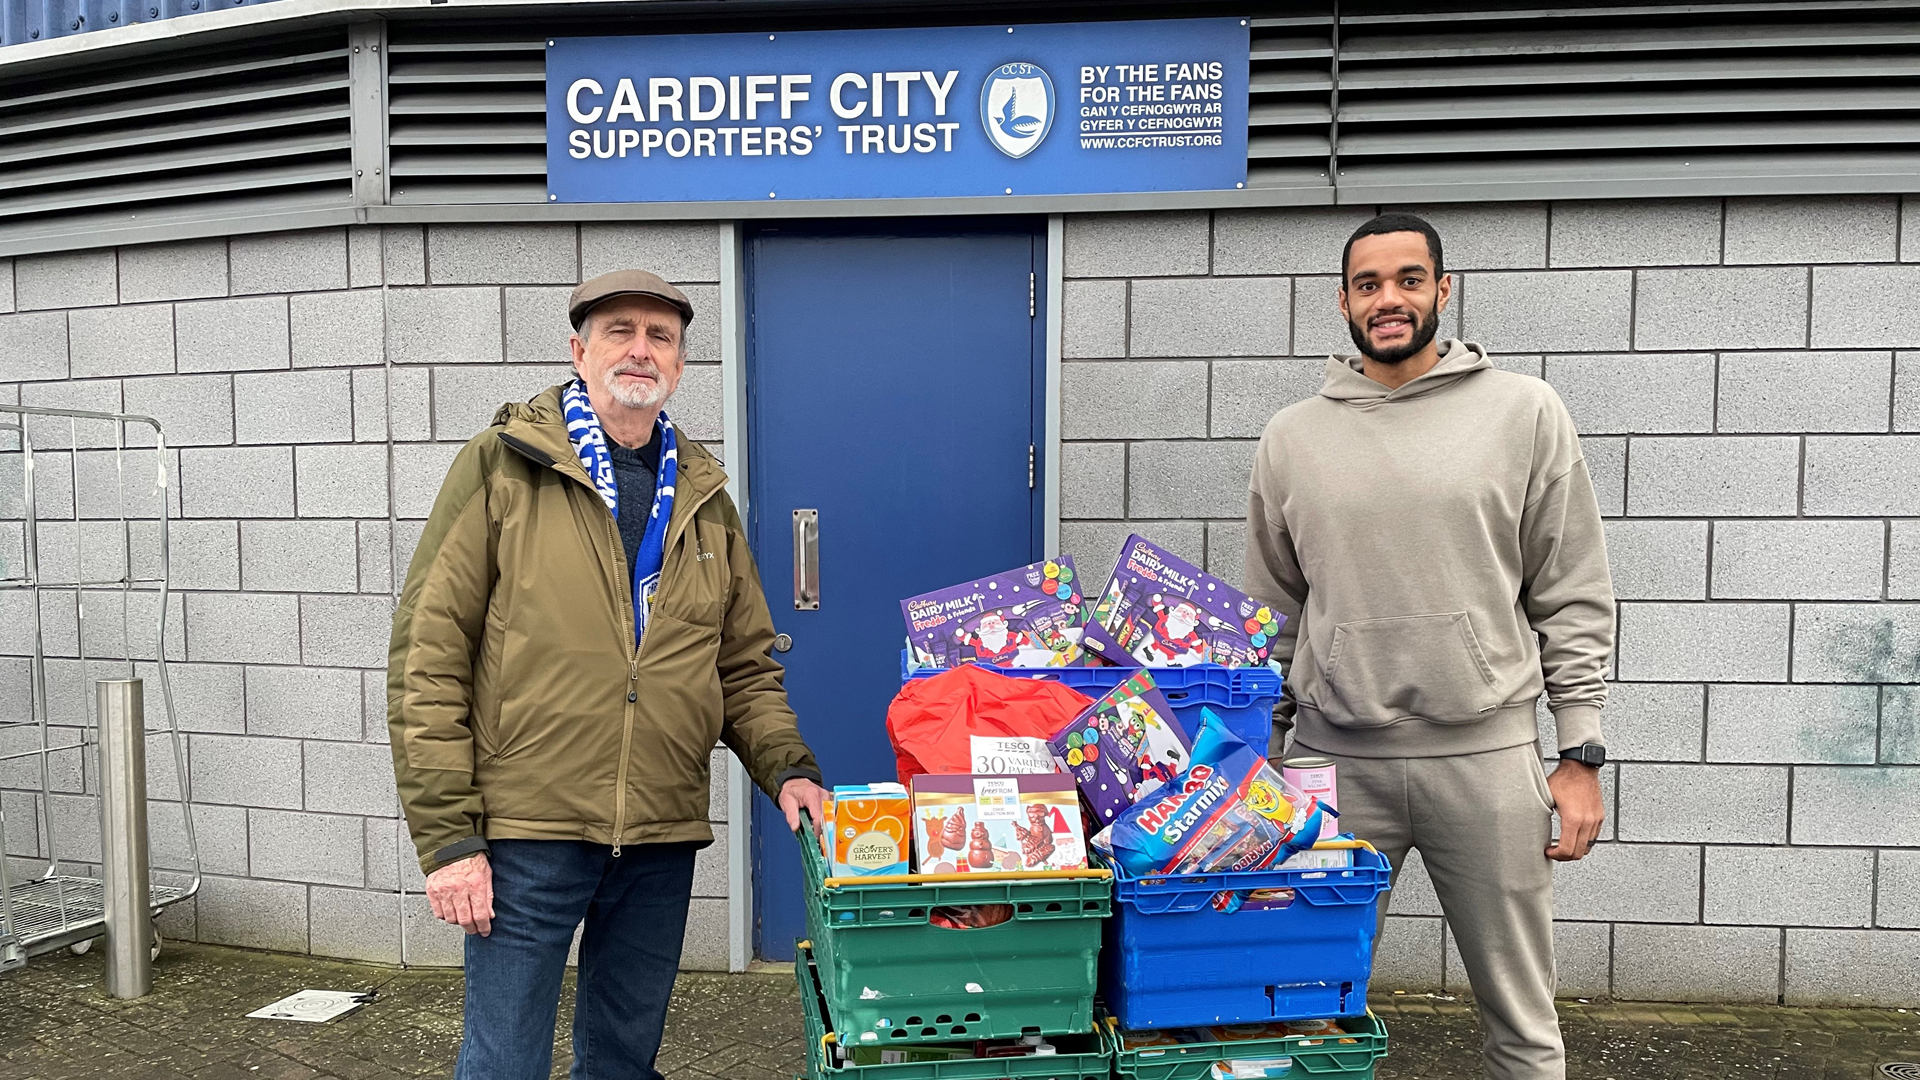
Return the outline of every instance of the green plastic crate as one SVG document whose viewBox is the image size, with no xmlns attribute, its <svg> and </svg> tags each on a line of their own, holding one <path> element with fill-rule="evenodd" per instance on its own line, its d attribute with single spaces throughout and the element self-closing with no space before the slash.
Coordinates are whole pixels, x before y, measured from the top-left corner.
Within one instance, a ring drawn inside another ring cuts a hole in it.
<svg viewBox="0 0 1920 1080">
<path fill-rule="evenodd" d="M 815 958 L 803 942 L 796 955 L 795 972 L 803 1008 L 807 1044 L 806 1059 L 809 1080 L 1110 1080 L 1110 1059 L 1106 1041 L 1090 1027 L 1078 1035 L 1063 1035 L 1051 1040 L 1060 1050 L 1054 1055 L 1004 1058 L 969 1058 L 945 1061 L 866 1065 L 835 1065 L 838 1036 L 829 1029 Z"/>
<path fill-rule="evenodd" d="M 800 839 L 807 882 L 807 924 L 833 1026 L 844 1038 L 865 1044 L 1072 1034 L 1091 1031 L 1102 923 L 1111 913 L 1112 881 L 1107 877 L 1016 879 L 982 875 L 979 882 L 911 884 L 897 881 L 826 886 L 824 861 L 815 841 Z M 928 922 L 933 907 L 1012 904 L 1015 918 L 995 926 L 964 929 L 941 928 Z"/>
<path fill-rule="evenodd" d="M 1285 1077 L 1341 1077 L 1350 1080 L 1373 1080 L 1376 1062 L 1387 1055 L 1387 1033 L 1384 1025 L 1371 1011 L 1363 1016 L 1341 1018 L 1337 1022 L 1348 1028 L 1346 1036 L 1356 1042 L 1341 1044 L 1336 1036 L 1293 1036 L 1222 1043 L 1199 1043 L 1124 1049 L 1119 1032 L 1110 1025 L 1107 1034 L 1116 1080 L 1209 1080 L 1215 1063 L 1224 1060 L 1255 1061 L 1286 1057 L 1292 1060 Z"/>
</svg>

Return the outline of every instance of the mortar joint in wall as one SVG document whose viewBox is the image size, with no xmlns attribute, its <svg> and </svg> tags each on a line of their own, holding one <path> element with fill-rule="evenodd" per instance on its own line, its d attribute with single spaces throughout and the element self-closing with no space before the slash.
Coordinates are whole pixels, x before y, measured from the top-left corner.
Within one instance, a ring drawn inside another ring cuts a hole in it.
<svg viewBox="0 0 1920 1080">
<path fill-rule="evenodd" d="M 1806 296 L 1804 327 L 1804 347 L 1811 349 L 1814 314 L 1812 280 L 1814 272 L 1812 266 L 1805 267 Z"/>
</svg>

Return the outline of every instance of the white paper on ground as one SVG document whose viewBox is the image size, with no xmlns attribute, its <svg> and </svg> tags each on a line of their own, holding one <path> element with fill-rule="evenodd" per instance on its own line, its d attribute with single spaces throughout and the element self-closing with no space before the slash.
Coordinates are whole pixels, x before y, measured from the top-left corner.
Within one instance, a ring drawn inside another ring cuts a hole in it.
<svg viewBox="0 0 1920 1080">
<path fill-rule="evenodd" d="M 272 1019 L 316 1023 L 323 1023 L 349 1012 L 363 1004 L 363 992 L 306 989 L 245 1015 L 250 1018 Z"/>
</svg>

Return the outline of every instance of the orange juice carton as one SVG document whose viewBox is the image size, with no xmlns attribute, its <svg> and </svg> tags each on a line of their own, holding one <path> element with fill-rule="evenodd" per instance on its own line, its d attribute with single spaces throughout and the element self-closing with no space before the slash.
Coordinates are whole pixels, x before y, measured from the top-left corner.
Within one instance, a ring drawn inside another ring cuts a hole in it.
<svg viewBox="0 0 1920 1080">
<path fill-rule="evenodd" d="M 920 775 L 913 777 L 913 830 L 918 869 L 923 873 L 1016 873 L 1040 870 L 1075 869 L 1087 867 L 1087 849 L 1074 778 L 1064 773 L 1005 775 Z"/>
<path fill-rule="evenodd" d="M 908 873 L 908 838 L 911 806 L 907 788 L 897 783 L 880 783 L 865 785 L 840 785 L 833 788 L 830 815 L 832 841 L 828 858 L 831 877 L 901 875 Z"/>
</svg>

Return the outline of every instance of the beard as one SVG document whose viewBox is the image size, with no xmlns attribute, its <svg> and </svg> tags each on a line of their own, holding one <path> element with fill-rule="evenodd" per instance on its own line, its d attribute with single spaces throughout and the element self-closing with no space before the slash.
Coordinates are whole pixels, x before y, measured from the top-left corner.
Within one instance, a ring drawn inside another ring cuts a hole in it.
<svg viewBox="0 0 1920 1080">
<path fill-rule="evenodd" d="M 1414 330 L 1406 343 L 1388 348 L 1378 348 L 1372 345 L 1364 325 L 1349 320 L 1350 335 L 1355 344 L 1366 357 L 1378 363 L 1389 365 L 1401 363 L 1426 348 L 1435 338 L 1438 327 L 1438 299 L 1423 318 L 1416 319 Z M 1413 314 L 1404 308 L 1375 314 Z"/>
<path fill-rule="evenodd" d="M 664 404 L 672 390 L 657 367 L 649 363 L 623 365 L 609 370 L 603 380 L 603 387 L 616 402 L 629 409 L 655 409 Z M 644 389 L 626 384 L 620 376 L 629 373 L 643 375 L 653 380 L 650 387 Z"/>
</svg>

